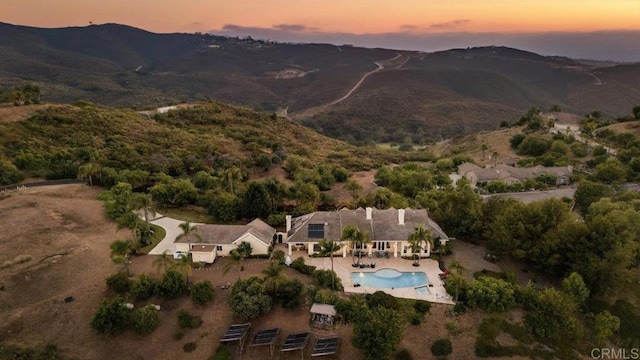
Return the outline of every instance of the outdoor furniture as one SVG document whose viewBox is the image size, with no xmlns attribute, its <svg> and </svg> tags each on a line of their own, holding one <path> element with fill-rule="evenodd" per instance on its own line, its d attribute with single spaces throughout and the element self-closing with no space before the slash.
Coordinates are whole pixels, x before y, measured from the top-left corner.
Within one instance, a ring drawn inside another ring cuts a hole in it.
<svg viewBox="0 0 640 360">
<path fill-rule="evenodd" d="M 312 315 L 311 318 L 311 322 L 319 327 L 326 327 L 331 326 L 334 324 L 336 313 L 335 307 L 333 305 L 314 303 L 311 308 L 310 311 Z"/>
<path fill-rule="evenodd" d="M 372 262 L 370 265 L 371 268 L 375 268 L 376 264 L 375 262 Z"/>
</svg>

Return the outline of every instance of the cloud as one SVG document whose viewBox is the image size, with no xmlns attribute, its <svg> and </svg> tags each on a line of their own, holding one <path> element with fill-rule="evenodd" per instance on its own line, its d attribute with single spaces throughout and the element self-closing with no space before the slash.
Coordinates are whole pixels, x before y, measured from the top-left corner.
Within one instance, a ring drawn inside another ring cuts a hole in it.
<svg viewBox="0 0 640 360">
<path fill-rule="evenodd" d="M 276 29 L 280 29 L 280 30 L 297 32 L 298 31 L 304 31 L 308 29 L 305 25 L 295 24 L 279 24 L 277 25 L 273 25 L 272 27 Z"/>
<path fill-rule="evenodd" d="M 436 23 L 432 24 L 428 27 L 435 29 L 451 29 L 468 23 L 472 21 L 468 19 L 455 19 L 457 20 L 446 21 L 448 22 Z"/>
<path fill-rule="evenodd" d="M 582 59 L 609 60 L 631 62 L 640 62 L 640 30 L 620 31 L 527 33 L 479 33 L 444 31 L 436 33 L 422 32 L 412 25 L 403 26 L 404 31 L 380 33 L 359 34 L 323 31 L 302 25 L 292 28 L 305 30 L 293 30 L 276 25 L 269 28 L 244 26 L 233 24 L 226 24 L 222 29 L 209 31 L 213 34 L 234 37 L 250 36 L 255 39 L 268 39 L 273 41 L 297 43 L 325 43 L 339 45 L 345 44 L 373 48 L 385 48 L 401 50 L 411 50 L 432 52 L 458 48 L 495 45 L 512 47 L 537 53 L 542 55 L 561 56 Z"/>
<path fill-rule="evenodd" d="M 408 24 L 404 24 L 400 26 L 401 31 L 413 31 L 418 29 L 418 27 L 414 25 Z"/>
</svg>

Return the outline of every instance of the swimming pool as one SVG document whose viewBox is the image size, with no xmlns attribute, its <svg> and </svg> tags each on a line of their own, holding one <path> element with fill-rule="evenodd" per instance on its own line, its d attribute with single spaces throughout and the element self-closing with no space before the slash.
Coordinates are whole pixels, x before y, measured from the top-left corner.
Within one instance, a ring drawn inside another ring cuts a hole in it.
<svg viewBox="0 0 640 360">
<path fill-rule="evenodd" d="M 404 288 L 428 285 L 429 281 L 425 273 L 423 272 L 401 272 L 394 269 L 381 269 L 375 272 L 352 272 L 351 276 L 353 285 L 357 285 L 378 288 Z"/>
</svg>

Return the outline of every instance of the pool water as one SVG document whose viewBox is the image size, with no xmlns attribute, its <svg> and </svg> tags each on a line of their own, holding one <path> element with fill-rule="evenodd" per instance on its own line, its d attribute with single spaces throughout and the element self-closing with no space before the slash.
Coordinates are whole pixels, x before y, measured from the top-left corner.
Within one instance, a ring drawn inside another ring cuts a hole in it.
<svg viewBox="0 0 640 360">
<path fill-rule="evenodd" d="M 351 275 L 353 285 L 358 284 L 364 286 L 378 288 L 386 288 L 390 289 L 397 288 L 404 288 L 421 286 L 429 284 L 428 278 L 424 272 L 402 272 L 392 269 L 381 269 L 375 272 L 353 272 Z"/>
</svg>

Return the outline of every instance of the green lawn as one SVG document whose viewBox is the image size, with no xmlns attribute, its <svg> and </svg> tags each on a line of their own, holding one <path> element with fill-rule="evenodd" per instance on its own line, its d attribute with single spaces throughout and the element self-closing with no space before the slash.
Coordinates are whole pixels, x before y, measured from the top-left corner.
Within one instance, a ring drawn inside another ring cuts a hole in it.
<svg viewBox="0 0 640 360">
<path fill-rule="evenodd" d="M 165 237 L 166 233 L 165 229 L 159 226 L 150 223 L 150 227 L 154 230 L 154 234 L 151 239 L 151 244 L 141 248 L 139 251 L 142 254 L 146 254 L 150 251 Z"/>
<path fill-rule="evenodd" d="M 214 223 L 216 222 L 214 217 L 205 213 L 200 211 L 183 208 L 162 208 L 157 210 L 158 212 L 165 216 L 179 220 L 197 223 Z"/>
</svg>

